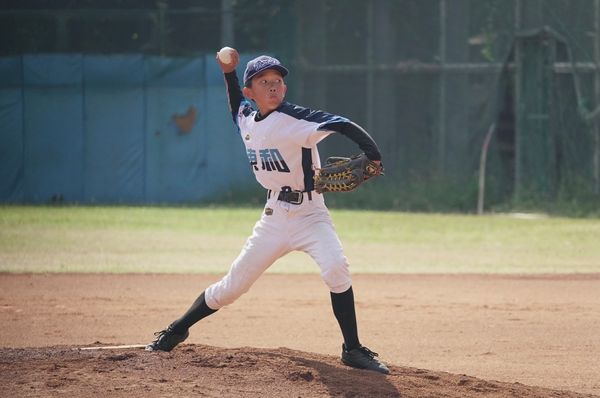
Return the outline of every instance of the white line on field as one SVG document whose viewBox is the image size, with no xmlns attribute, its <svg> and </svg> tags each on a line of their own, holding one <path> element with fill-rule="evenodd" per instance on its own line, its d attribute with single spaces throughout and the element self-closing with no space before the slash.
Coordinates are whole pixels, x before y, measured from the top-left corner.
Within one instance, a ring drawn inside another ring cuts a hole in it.
<svg viewBox="0 0 600 398">
<path fill-rule="evenodd" d="M 140 348 L 144 348 L 147 346 L 143 344 L 133 344 L 131 345 L 126 345 L 104 346 L 85 347 L 79 348 L 73 348 L 76 350 L 108 350 L 123 349 Z"/>
</svg>

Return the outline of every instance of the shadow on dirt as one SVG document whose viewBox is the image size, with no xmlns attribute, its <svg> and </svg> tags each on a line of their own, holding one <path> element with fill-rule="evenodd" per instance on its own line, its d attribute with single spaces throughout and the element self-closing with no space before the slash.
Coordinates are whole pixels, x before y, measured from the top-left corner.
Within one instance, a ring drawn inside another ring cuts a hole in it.
<svg viewBox="0 0 600 398">
<path fill-rule="evenodd" d="M 335 366 L 322 361 L 307 358 L 305 353 L 296 352 L 292 350 L 280 349 L 281 354 L 272 352 L 264 353 L 265 356 L 276 357 L 282 361 L 290 361 L 295 364 L 295 370 L 285 376 L 287 379 L 293 381 L 304 380 L 308 382 L 315 380 L 319 382 L 326 387 L 331 396 L 356 397 L 368 396 L 381 397 L 401 397 L 401 395 L 395 386 L 389 381 L 387 376 L 377 372 L 355 369 L 344 366 Z"/>
</svg>

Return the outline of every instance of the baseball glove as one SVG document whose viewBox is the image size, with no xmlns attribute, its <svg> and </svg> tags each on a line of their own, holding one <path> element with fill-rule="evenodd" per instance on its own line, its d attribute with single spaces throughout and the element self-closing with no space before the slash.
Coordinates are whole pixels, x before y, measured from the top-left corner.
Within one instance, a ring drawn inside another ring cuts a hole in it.
<svg viewBox="0 0 600 398">
<path fill-rule="evenodd" d="M 315 189 L 318 193 L 331 192 L 346 192 L 354 190 L 365 181 L 376 176 L 383 175 L 383 166 L 372 161 L 363 153 L 350 158 L 340 157 L 331 157 L 327 159 L 326 165 L 316 171 L 314 178 L 314 183 Z"/>
</svg>

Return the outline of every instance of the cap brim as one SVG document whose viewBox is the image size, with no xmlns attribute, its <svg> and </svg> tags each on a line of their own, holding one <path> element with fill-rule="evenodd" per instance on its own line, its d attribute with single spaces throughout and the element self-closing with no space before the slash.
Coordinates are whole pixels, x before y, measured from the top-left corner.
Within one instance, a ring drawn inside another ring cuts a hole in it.
<svg viewBox="0 0 600 398">
<path fill-rule="evenodd" d="M 283 76 L 281 77 L 285 77 L 289 72 L 286 68 L 281 65 L 268 65 L 270 66 L 266 66 L 263 68 L 259 69 L 247 77 L 244 83 L 246 85 L 251 81 L 253 77 L 266 70 L 271 69 L 277 70 Z"/>
</svg>

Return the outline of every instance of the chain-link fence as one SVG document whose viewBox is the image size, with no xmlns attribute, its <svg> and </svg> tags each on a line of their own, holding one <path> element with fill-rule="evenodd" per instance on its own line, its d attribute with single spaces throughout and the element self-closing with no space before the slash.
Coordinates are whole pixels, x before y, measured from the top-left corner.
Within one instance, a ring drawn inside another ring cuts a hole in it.
<svg viewBox="0 0 600 398">
<path fill-rule="evenodd" d="M 198 56 L 214 53 L 221 45 L 232 45 L 244 53 L 268 52 L 277 56 L 290 67 L 288 99 L 293 102 L 345 115 L 367 128 L 381 146 L 387 171 L 386 176 L 349 197 L 331 196 L 330 201 L 365 204 L 376 203 L 377 207 L 416 210 L 449 210 L 476 211 L 477 205 L 485 209 L 527 205 L 540 210 L 561 202 L 598 210 L 600 197 L 600 0 L 288 0 L 156 1 L 63 1 L 5 1 L 0 14 L 0 47 L 3 55 L 43 52 L 139 53 L 169 56 Z M 322 143 L 322 156 L 354 153 L 358 149 L 342 137 L 331 137 Z"/>
</svg>

